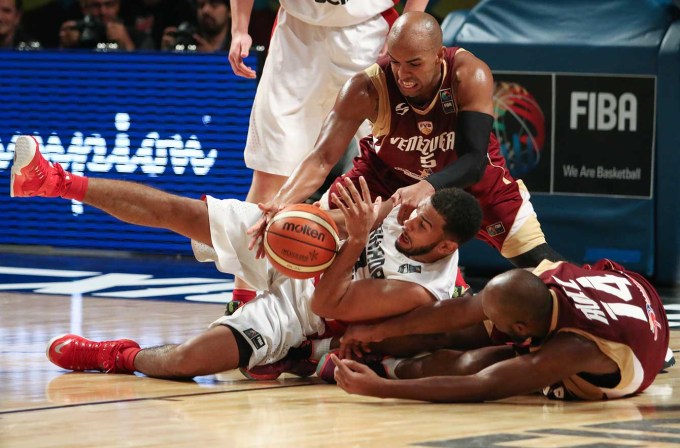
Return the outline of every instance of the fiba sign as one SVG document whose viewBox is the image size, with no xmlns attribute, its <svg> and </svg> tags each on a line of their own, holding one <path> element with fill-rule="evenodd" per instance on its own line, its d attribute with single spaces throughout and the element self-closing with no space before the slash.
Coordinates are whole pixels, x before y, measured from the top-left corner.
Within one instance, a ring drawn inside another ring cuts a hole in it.
<svg viewBox="0 0 680 448">
<path fill-rule="evenodd" d="M 520 84 L 512 82 L 497 82 L 495 86 L 493 101 L 496 118 L 494 130 L 499 141 L 502 154 L 505 158 L 512 175 L 517 178 L 521 178 L 535 168 L 540 160 L 546 137 L 546 127 L 545 117 L 541 107 L 531 93 Z"/>
<path fill-rule="evenodd" d="M 493 130 L 498 140 L 502 154 L 512 175 L 523 180 L 532 193 L 537 192 L 564 194 L 633 197 L 652 197 L 652 170 L 656 88 L 654 77 L 629 75 L 494 72 L 495 84 L 493 102 L 496 119 Z"/>
</svg>

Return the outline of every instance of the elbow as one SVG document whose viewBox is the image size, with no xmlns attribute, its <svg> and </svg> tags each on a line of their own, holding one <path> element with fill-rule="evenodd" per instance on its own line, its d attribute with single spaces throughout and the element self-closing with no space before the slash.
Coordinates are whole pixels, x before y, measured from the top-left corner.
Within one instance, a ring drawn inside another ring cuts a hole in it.
<svg viewBox="0 0 680 448">
<path fill-rule="evenodd" d="M 316 292 L 312 297 L 310 306 L 312 313 L 322 318 L 334 318 L 333 313 L 334 315 L 334 310 L 317 297 Z"/>
<path fill-rule="evenodd" d="M 481 181 L 483 178 L 486 171 L 486 169 L 488 165 L 486 156 L 484 156 L 480 161 L 478 165 L 478 169 L 473 171 L 473 174 L 474 178 L 473 183 L 477 183 Z"/>
</svg>

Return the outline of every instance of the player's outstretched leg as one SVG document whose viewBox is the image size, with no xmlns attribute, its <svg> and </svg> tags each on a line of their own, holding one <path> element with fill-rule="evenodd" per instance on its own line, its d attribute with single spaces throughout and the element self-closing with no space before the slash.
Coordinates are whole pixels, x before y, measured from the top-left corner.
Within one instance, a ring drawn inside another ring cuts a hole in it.
<svg viewBox="0 0 680 448">
<path fill-rule="evenodd" d="M 127 373 L 138 372 L 158 378 L 190 378 L 196 376 L 212 374 L 237 368 L 243 356 L 243 366 L 252 353 L 247 351 L 240 352 L 233 330 L 225 326 L 216 326 L 180 344 L 169 344 L 143 349 L 134 341 L 126 339 L 99 342 L 69 333 L 52 339 L 47 345 L 47 357 L 54 364 L 64 369 L 78 371 L 98 371 L 108 373 Z M 244 342 L 243 346 L 249 348 L 248 344 Z"/>
</svg>

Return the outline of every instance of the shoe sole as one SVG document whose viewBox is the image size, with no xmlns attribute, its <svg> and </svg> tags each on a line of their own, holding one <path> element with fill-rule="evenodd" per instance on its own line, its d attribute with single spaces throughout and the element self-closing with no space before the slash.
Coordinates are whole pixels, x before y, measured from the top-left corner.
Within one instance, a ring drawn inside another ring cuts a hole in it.
<svg viewBox="0 0 680 448">
<path fill-rule="evenodd" d="M 11 171 L 10 194 L 11 197 L 16 197 L 15 192 L 15 181 L 17 184 L 17 188 L 21 188 L 24 179 L 16 179 L 15 176 L 23 176 L 21 172 L 26 166 L 28 166 L 35 156 L 38 146 L 38 142 L 32 137 L 22 136 L 16 139 L 12 168 Z"/>
<path fill-rule="evenodd" d="M 50 350 L 52 346 L 58 339 L 66 337 L 73 334 L 69 333 L 66 333 L 54 337 L 48 342 L 46 350 L 46 356 L 50 362 L 54 363 L 50 357 Z"/>
<path fill-rule="evenodd" d="M 323 355 L 320 359 L 317 366 L 316 373 L 317 377 L 321 379 L 325 382 L 329 384 L 336 384 L 334 377 L 335 366 L 336 367 L 335 363 L 331 360 L 330 356 L 330 352 Z M 330 377 L 324 373 L 328 365 L 332 365 L 333 367 Z"/>
<path fill-rule="evenodd" d="M 245 376 L 248 380 L 259 381 L 274 381 L 278 379 L 281 374 L 277 374 L 275 377 L 274 374 L 268 375 L 264 374 L 262 375 L 258 375 L 250 373 L 247 369 L 241 368 L 239 368 L 239 370 L 243 376 Z"/>
<path fill-rule="evenodd" d="M 662 369 L 663 370 L 667 369 L 674 366 L 676 362 L 673 352 L 669 347 L 667 350 L 666 357 L 665 357 Z"/>
</svg>

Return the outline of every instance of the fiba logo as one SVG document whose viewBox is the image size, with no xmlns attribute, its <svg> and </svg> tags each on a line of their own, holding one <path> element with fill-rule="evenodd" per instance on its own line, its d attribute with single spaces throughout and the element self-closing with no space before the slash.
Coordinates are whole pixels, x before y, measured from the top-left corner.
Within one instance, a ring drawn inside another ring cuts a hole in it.
<svg viewBox="0 0 680 448">
<path fill-rule="evenodd" d="M 501 152 L 505 159 L 512 175 L 518 178 L 528 173 L 538 164 L 545 141 L 546 133 L 544 115 L 539 105 L 532 95 L 522 86 L 516 83 L 498 82 L 495 87 L 493 98 L 495 117 L 494 130 L 500 145 Z"/>
</svg>

